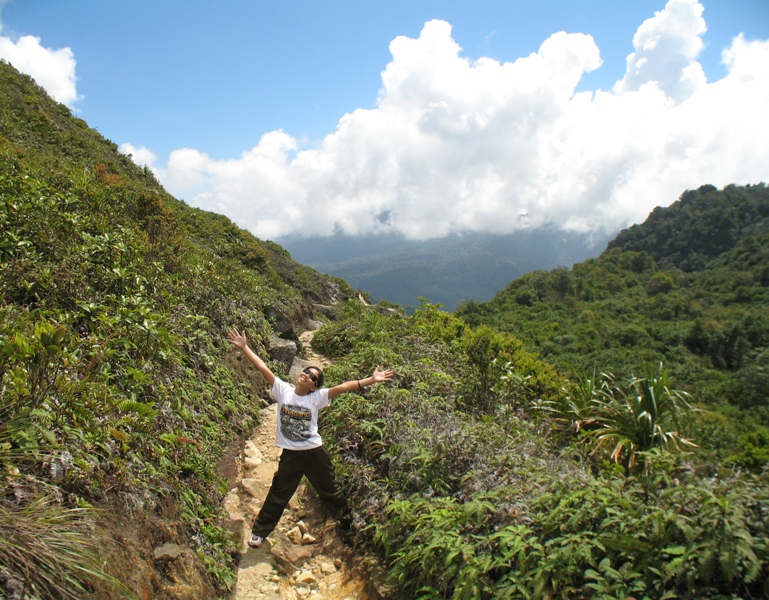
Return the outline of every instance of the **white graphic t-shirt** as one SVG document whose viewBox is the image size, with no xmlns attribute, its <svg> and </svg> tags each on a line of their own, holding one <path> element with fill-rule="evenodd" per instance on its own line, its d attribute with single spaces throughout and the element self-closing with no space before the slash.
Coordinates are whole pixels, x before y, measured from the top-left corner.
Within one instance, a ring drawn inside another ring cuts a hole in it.
<svg viewBox="0 0 769 600">
<path fill-rule="evenodd" d="M 306 450 L 322 446 L 322 440 L 318 432 L 318 414 L 319 410 L 329 405 L 328 388 L 324 388 L 312 392 L 304 396 L 297 395 L 293 387 L 276 376 L 271 390 L 271 394 L 278 404 L 278 413 L 276 439 L 276 445 L 281 448 L 293 450 Z"/>
</svg>

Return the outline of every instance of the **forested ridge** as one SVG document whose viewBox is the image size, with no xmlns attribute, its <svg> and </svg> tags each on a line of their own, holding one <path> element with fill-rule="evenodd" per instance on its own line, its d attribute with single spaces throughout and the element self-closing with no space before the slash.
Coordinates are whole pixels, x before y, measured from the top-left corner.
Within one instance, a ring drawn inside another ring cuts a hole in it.
<svg viewBox="0 0 769 600">
<path fill-rule="evenodd" d="M 325 380 L 332 385 L 385 365 L 396 370 L 394 381 L 337 397 L 321 418 L 323 437 L 335 459 L 355 514 L 351 541 L 359 554 L 374 553 L 385 567 L 388 587 L 378 586 L 390 598 L 762 598 L 769 592 L 769 491 L 762 460 L 761 395 L 762 312 L 750 309 L 765 300 L 765 231 L 738 212 L 736 246 L 709 257 L 704 271 L 668 266 L 644 249 L 616 246 L 594 261 L 514 281 L 491 302 L 467 304 L 459 317 L 425 301 L 411 316 L 394 306 L 365 306 L 347 284 L 297 264 L 279 246 L 256 239 L 220 216 L 193 209 L 169 196 L 152 176 L 8 65 L 0 64 L 0 468 L 0 592 L 9 598 L 227 598 L 238 553 L 219 506 L 228 486 L 217 466 L 253 430 L 265 383 L 241 362 L 225 338 L 231 326 L 245 330 L 254 349 L 267 359 L 275 336 L 290 339 L 313 318 L 325 322 L 312 339 L 313 349 L 334 359 Z M 734 322 L 746 327 L 737 355 L 717 343 Z M 757 394 L 748 407 L 721 395 L 738 385 Z M 763 185 L 697 194 L 766 194 Z M 721 291 L 723 303 L 694 287 L 706 284 Z M 173 557 L 156 551 L 168 543 L 181 550 Z M 740 264 L 741 285 L 727 275 Z M 598 313 L 608 306 L 616 311 L 603 321 Z M 653 307 L 661 316 L 640 324 Z M 281 362 L 270 360 L 276 372 L 286 374 Z M 625 335 L 617 344 L 612 327 Z"/>
<path fill-rule="evenodd" d="M 649 365 L 663 363 L 675 385 L 691 393 L 702 413 L 699 422 L 703 449 L 714 451 L 713 460 L 731 459 L 743 467 L 764 468 L 769 460 L 769 337 L 769 190 L 762 184 L 751 186 L 728 186 L 720 191 L 709 184 L 685 193 L 672 206 L 656 208 L 645 222 L 622 231 L 600 256 L 566 269 L 531 273 L 511 283 L 488 303 L 465 303 L 456 313 L 474 326 L 484 324 L 519 335 L 528 347 L 559 366 L 585 373 L 606 371 L 627 375 L 644 373 Z"/>
</svg>

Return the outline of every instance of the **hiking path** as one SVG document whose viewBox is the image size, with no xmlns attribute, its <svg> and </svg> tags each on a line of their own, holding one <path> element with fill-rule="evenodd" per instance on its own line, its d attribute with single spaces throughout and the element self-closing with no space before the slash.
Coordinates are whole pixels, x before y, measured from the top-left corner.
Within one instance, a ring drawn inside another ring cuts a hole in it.
<svg viewBox="0 0 769 600">
<path fill-rule="evenodd" d="M 342 539 L 337 531 L 336 523 L 323 508 L 311 487 L 303 480 L 275 530 L 258 550 L 247 546 L 251 527 L 266 496 L 278 464 L 280 450 L 275 444 L 276 420 L 276 404 L 262 409 L 261 423 L 246 442 L 238 463 L 237 485 L 231 489 L 223 503 L 231 522 L 241 525 L 234 528 L 241 539 L 241 554 L 237 574 L 237 582 L 231 600 L 300 600 L 306 598 L 317 600 L 375 600 L 384 597 L 371 581 L 369 573 L 374 566 L 370 558 L 359 557 Z M 310 344 L 314 331 L 306 331 L 300 337 L 307 359 L 294 359 L 291 375 L 311 364 L 324 368 L 330 363 L 326 358 L 312 353 Z"/>
</svg>

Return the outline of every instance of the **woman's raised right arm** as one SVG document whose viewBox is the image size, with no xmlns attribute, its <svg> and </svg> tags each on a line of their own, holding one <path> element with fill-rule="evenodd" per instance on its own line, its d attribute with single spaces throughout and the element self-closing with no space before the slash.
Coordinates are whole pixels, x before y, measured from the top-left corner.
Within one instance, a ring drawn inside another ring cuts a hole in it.
<svg viewBox="0 0 769 600">
<path fill-rule="evenodd" d="M 271 388 L 275 379 L 275 375 L 261 358 L 252 351 L 248 345 L 246 335 L 233 328 L 228 335 L 230 342 L 242 351 L 243 353 L 264 377 Z"/>
</svg>

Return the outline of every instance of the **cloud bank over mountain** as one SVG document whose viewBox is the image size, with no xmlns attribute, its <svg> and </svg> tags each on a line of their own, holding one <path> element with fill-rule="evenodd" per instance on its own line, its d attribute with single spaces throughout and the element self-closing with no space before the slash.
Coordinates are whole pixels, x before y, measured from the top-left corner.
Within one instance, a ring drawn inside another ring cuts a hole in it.
<svg viewBox="0 0 769 600">
<path fill-rule="evenodd" d="M 417 40 L 399 36 L 390 45 L 392 59 L 383 72 L 377 107 L 346 113 L 317 149 L 301 150 L 299 141 L 281 131 L 270 132 L 238 159 L 217 161 L 192 148 L 175 150 L 158 174 L 170 190 L 201 207 L 225 214 L 261 237 L 270 238 L 301 232 L 314 235 L 341 232 L 352 235 L 397 231 L 414 240 L 440 237 L 459 230 L 504 233 L 551 223 L 571 231 L 614 230 L 644 219 L 656 205 L 672 202 L 686 189 L 704 184 L 756 183 L 768 177 L 769 138 L 764 127 L 769 108 L 769 42 L 737 39 L 722 53 L 729 74 L 710 84 L 697 60 L 706 26 L 699 3 L 688 0 L 670 0 L 665 9 L 639 26 L 625 76 L 612 90 L 575 91 L 582 75 L 601 66 L 600 50 L 588 34 L 557 32 L 543 42 L 537 53 L 504 64 L 490 58 L 468 61 L 451 35 L 451 24 L 441 21 L 428 21 Z"/>
<path fill-rule="evenodd" d="M 452 24 L 439 20 L 427 21 L 418 38 L 398 37 L 390 43 L 391 60 L 381 73 L 381 88 L 374 108 L 360 108 L 340 117 L 336 129 L 313 147 L 281 130 L 265 132 L 256 145 L 232 160 L 213 159 L 201 148 L 180 148 L 160 159 L 149 149 L 126 143 L 120 147 L 138 163 L 149 165 L 170 192 L 196 206 L 224 214 L 262 238 L 302 235 L 397 233 L 412 239 L 438 238 L 454 232 L 486 232 L 501 234 L 548 225 L 580 233 L 613 231 L 643 220 L 656 205 L 672 203 L 683 191 L 707 183 L 716 185 L 757 183 L 769 179 L 767 120 L 769 107 L 769 40 L 749 41 L 738 35 L 721 54 L 728 73 L 719 80 L 709 81 L 698 59 L 706 30 L 702 4 L 694 0 L 669 0 L 665 8 L 638 26 L 624 76 L 609 89 L 583 90 L 579 86 L 584 75 L 602 67 L 600 50 L 590 34 L 555 32 L 534 53 L 506 63 L 490 58 L 468 59 L 452 36 Z"/>
</svg>

